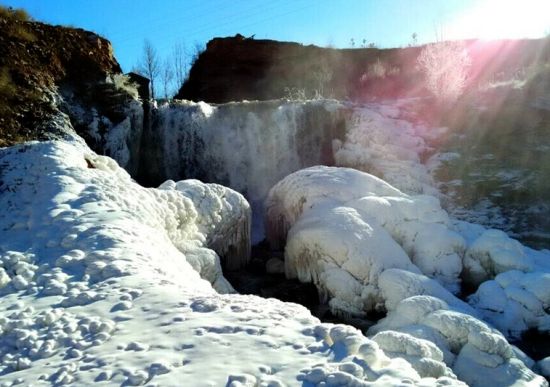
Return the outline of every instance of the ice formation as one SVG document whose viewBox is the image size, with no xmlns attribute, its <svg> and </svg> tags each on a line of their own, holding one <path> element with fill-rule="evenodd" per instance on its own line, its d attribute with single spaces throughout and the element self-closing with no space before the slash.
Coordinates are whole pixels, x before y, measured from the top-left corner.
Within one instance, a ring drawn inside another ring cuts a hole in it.
<svg viewBox="0 0 550 387">
<path fill-rule="evenodd" d="M 270 190 L 266 200 L 266 236 L 271 246 L 276 249 L 284 247 L 287 232 L 302 214 L 306 210 L 316 204 L 327 203 L 342 203 L 365 196 L 370 192 L 384 196 L 407 196 L 377 177 L 349 168 L 340 168 L 338 173 L 334 173 L 337 169 L 330 167 L 313 167 L 298 171 L 286 177 L 280 181 Z"/>
<path fill-rule="evenodd" d="M 333 138 L 343 137 L 345 130 L 344 106 L 336 101 L 311 101 L 303 102 L 275 101 L 228 103 L 221 105 L 211 105 L 201 102 L 176 101 L 162 106 L 153 111 L 151 129 L 145 132 L 143 141 L 150 145 L 148 151 L 142 155 L 142 162 L 151 178 L 164 180 L 169 179 L 196 178 L 203 181 L 220 183 L 242 193 L 250 203 L 256 214 L 263 214 L 263 202 L 270 188 L 278 181 L 288 174 L 308 166 L 333 162 L 331 143 Z M 256 219 L 260 227 L 253 227 L 260 234 L 252 236 L 256 242 L 263 240 L 261 219 Z"/>
<path fill-rule="evenodd" d="M 516 337 L 527 328 L 550 329 L 548 312 L 550 306 L 548 252 L 528 249 L 497 231 L 450 219 L 434 196 L 428 169 L 419 162 L 429 146 L 430 134 L 398 118 L 399 109 L 357 108 L 347 123 L 348 133 L 338 126 L 342 106 L 337 103 L 246 103 L 215 106 L 182 102 L 160 107 L 151 119 L 156 132 L 146 127 L 142 141 L 153 146 L 143 162 L 173 178 L 182 173 L 229 184 L 259 206 L 274 182 L 297 169 L 322 162 L 353 166 L 384 178 L 346 168 L 316 167 L 298 171 L 282 180 L 270 191 L 266 208 L 267 235 L 274 247 L 286 247 L 284 266 L 288 276 L 315 282 L 336 313 L 362 315 L 371 310 L 387 310 L 387 316 L 370 330 L 370 339 L 348 326 L 319 323 L 305 308 L 271 299 L 237 295 L 222 274 L 219 256 L 230 269 L 246 264 L 250 243 L 250 207 L 242 195 L 222 186 L 194 181 L 166 181 L 159 189 L 142 189 L 110 158 L 94 154 L 80 140 L 31 143 L 0 150 L 0 336 L 0 385 L 62 384 L 85 385 L 100 382 L 121 385 L 328 385 L 474 385 L 516 385 L 547 386 L 546 382 L 527 368 L 550 375 L 548 358 L 535 364 L 503 338 Z M 105 141 L 111 155 L 130 170 L 135 170 L 136 140 L 132 121 L 124 120 L 117 126 L 95 120 L 97 141 Z M 465 303 L 455 296 L 462 279 L 479 288 Z M 273 259 L 270 271 L 281 272 L 281 262 Z"/>
<path fill-rule="evenodd" d="M 181 193 L 192 201 L 199 215 L 197 219 L 199 229 L 206 237 L 205 245 L 216 252 L 225 263 L 226 268 L 232 270 L 244 267 L 248 262 L 250 255 L 250 241 L 251 211 L 248 203 L 242 195 L 226 187 L 216 184 L 205 184 L 197 180 L 174 181 L 168 180 L 159 187 L 159 189 L 174 190 Z"/>
<path fill-rule="evenodd" d="M 498 231 L 452 221 L 440 207 L 437 198 L 425 195 L 411 196 L 404 194 L 371 175 L 351 169 L 319 166 L 299 171 L 288 176 L 271 189 L 267 203 L 267 236 L 274 246 L 281 246 L 285 241 L 285 270 L 287 277 L 315 283 L 334 313 L 362 316 L 372 310 L 387 310 L 389 315 L 369 331 L 390 357 L 403 357 L 422 375 L 455 375 L 470 385 L 483 386 L 490 380 L 496 385 L 545 385 L 545 381 L 527 367 L 501 333 L 480 320 L 484 317 L 509 337 L 515 337 L 528 328 L 535 327 L 547 332 L 550 279 L 547 268 L 548 253 L 530 250 Z M 491 270 L 464 271 L 465 278 L 480 278 L 475 273 L 492 276 L 499 272 L 494 281 L 483 282 L 468 304 L 452 294 L 459 290 L 463 261 L 473 267 Z M 471 262 L 483 262 L 476 267 Z M 542 271 L 525 272 L 537 268 Z"/>
<path fill-rule="evenodd" d="M 382 334 L 389 336 L 387 348 L 397 348 L 406 355 L 410 356 L 409 346 L 419 347 L 418 341 L 436 344 L 440 351 L 436 359 L 450 367 L 459 379 L 472 386 L 534 385 L 539 386 L 548 385 L 545 380 L 531 371 L 516 355 L 512 347 L 499 332 L 480 320 L 454 308 L 441 299 L 428 296 L 413 296 L 402 300 L 389 312 L 388 316 L 369 330 L 369 334 L 374 334 L 374 338 Z M 401 332 L 403 335 L 395 335 L 395 331 Z M 414 353 L 420 352 L 418 348 Z"/>
<path fill-rule="evenodd" d="M 357 312 L 379 309 L 380 303 L 378 279 L 383 270 L 390 268 L 399 268 L 433 277 L 453 292 L 458 292 L 465 244 L 464 238 L 452 229 L 452 224 L 436 198 L 424 195 L 408 196 L 374 176 L 353 169 L 317 166 L 305 169 L 288 176 L 271 189 L 266 204 L 267 237 L 273 247 L 280 248 L 286 241 L 285 256 L 286 272 L 288 276 L 316 283 L 323 294 L 341 295 L 330 302 L 335 310 Z M 342 281 L 334 280 L 337 270 L 343 270 L 353 277 L 354 290 L 336 290 Z M 348 306 L 335 308 L 336 304 L 341 303 Z M 359 300 L 353 308 L 352 298 Z"/>
<path fill-rule="evenodd" d="M 116 385 L 265 385 L 276 386 L 314 383 L 358 385 L 417 385 L 422 386 L 465 385 L 440 365 L 438 352 L 417 350 L 412 355 L 427 356 L 425 361 L 411 357 L 411 362 L 387 356 L 377 343 L 363 336 L 356 329 L 342 325 L 322 324 L 301 306 L 259 297 L 217 293 L 214 289 L 230 292 L 231 288 L 220 273 L 217 254 L 207 247 L 209 230 L 242 230 L 224 224 L 224 219 L 239 224 L 247 213 L 240 196 L 225 189 L 196 182 L 168 183 L 161 189 L 140 188 L 111 158 L 96 155 L 79 141 L 24 144 L 0 150 L 1 181 L 0 186 L 0 268 L 0 382 L 4 385 L 87 385 L 100 382 Z M 209 219 L 204 208 L 217 208 Z M 424 363 L 435 364 L 430 369 Z"/>
<path fill-rule="evenodd" d="M 334 157 L 337 166 L 355 168 L 375 175 L 404 192 L 411 194 L 437 194 L 433 180 L 427 168 L 420 161 L 420 157 L 430 149 L 427 143 L 434 135 L 440 135 L 440 130 L 433 129 L 429 132 L 421 125 L 415 125 L 408 121 L 398 118 L 400 112 L 398 100 L 393 111 L 388 111 L 387 106 L 374 105 L 355 110 L 344 141 L 337 139 L 333 142 Z M 401 102 L 406 105 L 407 100 Z"/>
<path fill-rule="evenodd" d="M 482 313 L 484 319 L 496 327 L 508 337 L 519 338 L 523 332 L 533 327 L 543 332 L 550 332 L 550 271 L 535 271 L 527 273 L 516 270 L 510 270 L 496 276 L 494 280 L 487 281 L 481 284 L 475 294 L 470 297 L 469 303 Z"/>
</svg>

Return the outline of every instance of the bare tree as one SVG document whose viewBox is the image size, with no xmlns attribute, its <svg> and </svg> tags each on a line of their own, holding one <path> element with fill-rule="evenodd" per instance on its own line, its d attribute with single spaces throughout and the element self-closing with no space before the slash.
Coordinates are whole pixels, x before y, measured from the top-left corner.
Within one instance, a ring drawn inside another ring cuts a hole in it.
<svg viewBox="0 0 550 387">
<path fill-rule="evenodd" d="M 195 42 L 194 44 L 193 51 L 191 58 L 191 63 L 193 63 L 197 60 L 200 55 L 205 49 L 204 44 L 203 44 L 199 42 Z"/>
<path fill-rule="evenodd" d="M 167 59 L 163 64 L 161 74 L 161 79 L 163 87 L 164 95 L 165 99 L 168 100 L 169 98 L 170 91 L 172 82 L 174 79 L 174 72 L 172 68 L 172 66 L 169 60 Z"/>
<path fill-rule="evenodd" d="M 139 72 L 140 73 L 150 79 L 151 97 L 155 100 L 155 83 L 157 79 L 161 72 L 161 68 L 157 52 L 149 40 L 145 40 L 144 42 L 142 58 L 138 66 Z"/>
<path fill-rule="evenodd" d="M 187 72 L 187 55 L 184 44 L 181 42 L 179 42 L 174 45 L 172 54 L 173 68 L 173 76 L 177 85 L 176 86 L 177 88 L 181 87 L 186 78 Z"/>
</svg>

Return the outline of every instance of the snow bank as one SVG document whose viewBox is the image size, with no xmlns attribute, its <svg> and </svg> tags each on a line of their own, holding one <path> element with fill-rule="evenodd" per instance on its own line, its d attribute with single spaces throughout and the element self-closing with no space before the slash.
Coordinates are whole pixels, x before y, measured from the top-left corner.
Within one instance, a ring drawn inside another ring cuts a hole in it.
<svg viewBox="0 0 550 387">
<path fill-rule="evenodd" d="M 205 246 L 213 239 L 207 233 L 220 231 L 242 235 L 248 207 L 236 208 L 242 204 L 241 197 L 218 186 L 203 185 L 195 181 L 184 184 L 169 183 L 161 189 L 146 189 L 139 186 L 112 159 L 96 155 L 81 143 L 46 142 L 26 144 L 1 150 L 0 217 L 0 373 L 2 385 L 88 385 L 101 382 L 116 385 L 264 385 L 279 386 L 324 381 L 328 385 L 343 382 L 349 385 L 464 385 L 442 368 L 439 373 L 420 367 L 421 360 L 390 359 L 376 344 L 351 327 L 321 324 L 302 306 L 251 296 L 217 294 L 213 289 L 232 290 L 221 274 L 217 253 Z M 238 224 L 235 228 L 225 224 L 224 216 Z M 425 354 L 437 359 L 437 352 Z"/>
</svg>

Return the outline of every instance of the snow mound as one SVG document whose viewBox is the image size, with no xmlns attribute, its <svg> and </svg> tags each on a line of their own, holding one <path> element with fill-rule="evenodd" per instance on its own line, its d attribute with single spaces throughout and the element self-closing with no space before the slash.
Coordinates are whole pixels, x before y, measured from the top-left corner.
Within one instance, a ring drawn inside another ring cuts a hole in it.
<svg viewBox="0 0 550 387">
<path fill-rule="evenodd" d="M 374 338 L 383 333 L 395 340 L 399 337 L 400 341 L 392 345 L 406 354 L 427 351 L 429 347 L 420 345 L 426 341 L 436 344 L 440 351 L 433 360 L 444 361 L 451 368 L 459 379 L 472 386 L 490 386 L 515 385 L 548 386 L 547 382 L 542 377 L 535 374 L 516 356 L 513 348 L 499 332 L 472 316 L 457 310 L 440 299 L 428 296 L 414 296 L 403 300 L 382 320 L 369 330 L 369 334 L 375 334 Z M 394 331 L 403 332 L 401 336 L 396 336 Z M 405 348 L 416 348 L 407 352 Z"/>
<path fill-rule="evenodd" d="M 112 385 L 232 385 L 294 385 L 317 379 L 331 385 L 342 382 L 351 385 L 464 385 L 442 370 L 438 374 L 420 367 L 421 360 L 390 359 L 377 344 L 350 327 L 322 324 L 301 306 L 258 297 L 216 293 L 214 289 L 230 292 L 231 288 L 221 274 L 218 256 L 208 245 L 214 240 L 207 234 L 225 230 L 242 236 L 248 207 L 243 206 L 239 196 L 216 186 L 203 185 L 195 181 L 184 184 L 169 183 L 161 189 L 146 189 L 139 186 L 110 158 L 96 155 L 82 143 L 45 142 L 25 144 L 1 150 L 0 219 L 0 372 L 2 385 L 89 385 L 102 382 Z M 425 353 L 438 360 L 437 351 Z M 237 224 L 233 227 L 224 223 L 228 220 Z"/>
</svg>

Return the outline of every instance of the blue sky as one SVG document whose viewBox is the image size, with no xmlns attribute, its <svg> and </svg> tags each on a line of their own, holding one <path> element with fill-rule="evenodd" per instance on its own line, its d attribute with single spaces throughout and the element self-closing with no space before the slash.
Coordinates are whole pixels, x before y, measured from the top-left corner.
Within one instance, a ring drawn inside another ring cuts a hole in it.
<svg viewBox="0 0 550 387">
<path fill-rule="evenodd" d="M 129 71 L 140 57 L 144 40 L 149 39 L 162 57 L 168 56 L 176 42 L 183 42 L 191 51 L 196 43 L 204 44 L 215 36 L 232 36 L 238 33 L 260 39 L 266 38 L 326 46 L 349 47 L 352 37 L 358 46 L 362 44 L 363 39 L 380 47 L 397 47 L 409 44 L 413 33 L 417 32 L 419 44 L 436 40 L 436 31 L 447 39 L 479 37 L 491 37 L 492 33 L 501 34 L 495 37 L 535 37 L 550 33 L 550 0 L 299 0 L 162 0 L 0 0 L 1 5 L 25 8 L 35 19 L 55 24 L 69 25 L 95 31 L 112 41 L 116 56 L 125 71 Z"/>
</svg>

